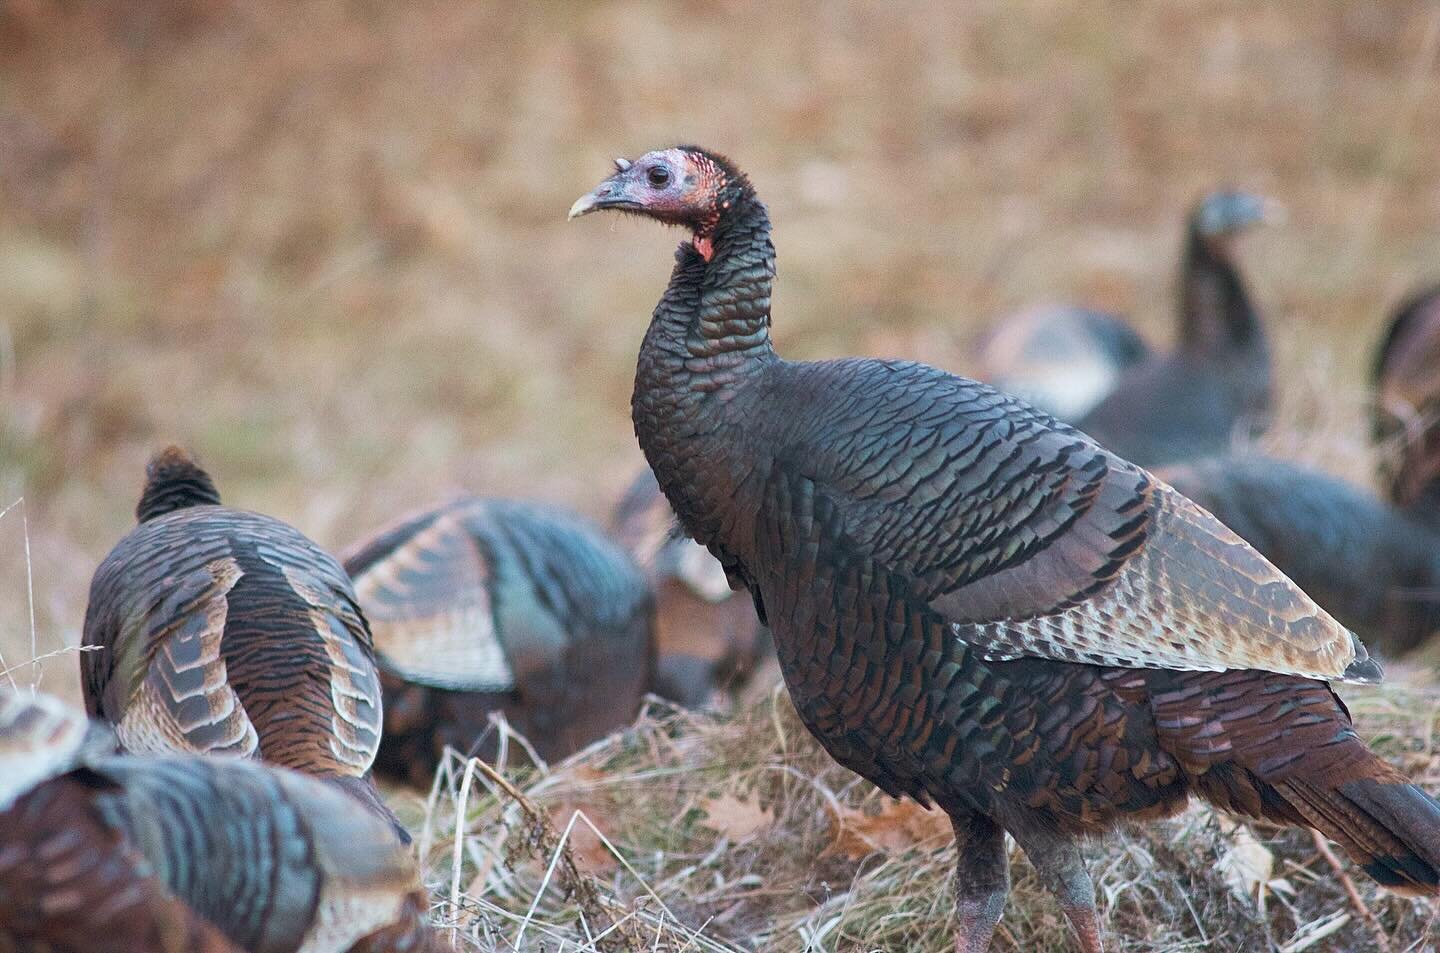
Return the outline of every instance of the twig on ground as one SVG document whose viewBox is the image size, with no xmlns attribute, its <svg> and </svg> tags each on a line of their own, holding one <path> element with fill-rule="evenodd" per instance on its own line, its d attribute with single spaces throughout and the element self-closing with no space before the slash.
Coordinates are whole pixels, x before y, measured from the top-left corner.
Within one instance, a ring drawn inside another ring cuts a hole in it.
<svg viewBox="0 0 1440 953">
<path fill-rule="evenodd" d="M 1363 900 L 1358 890 L 1339 859 L 1319 832 L 1312 830 L 1311 835 L 1317 850 L 1330 866 L 1342 885 L 1354 909 L 1376 939 L 1377 949 L 1387 953 L 1394 953 L 1387 933 Z"/>
</svg>

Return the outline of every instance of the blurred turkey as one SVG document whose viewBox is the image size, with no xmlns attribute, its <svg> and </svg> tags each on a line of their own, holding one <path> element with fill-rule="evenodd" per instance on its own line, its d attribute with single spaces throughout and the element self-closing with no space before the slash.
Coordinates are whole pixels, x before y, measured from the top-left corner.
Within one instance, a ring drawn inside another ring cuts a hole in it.
<svg viewBox="0 0 1440 953">
<path fill-rule="evenodd" d="M 1239 192 L 1217 192 L 1198 202 L 1187 221 L 1180 279 L 1178 340 L 1173 352 L 1153 355 L 1125 372 L 1108 395 L 1080 418 L 1077 426 L 1111 451 L 1144 467 L 1225 452 L 1237 435 L 1261 430 L 1268 421 L 1271 401 L 1271 369 L 1269 348 L 1263 325 L 1234 260 L 1233 242 L 1243 231 L 1266 218 L 1267 202 L 1259 197 Z"/>
<path fill-rule="evenodd" d="M 1440 532 L 1440 284 L 1413 294 L 1399 306 L 1381 345 L 1374 365 L 1373 382 L 1376 393 L 1374 434 L 1382 449 L 1382 482 L 1389 500 Z"/>
<path fill-rule="evenodd" d="M 498 711 L 548 759 L 560 758 L 632 721 L 651 682 L 653 663 L 653 601 L 645 580 L 629 556 L 586 521 L 558 508 L 498 499 L 462 498 L 405 520 L 353 548 L 344 560 L 375 636 L 386 702 L 386 726 L 376 767 L 382 773 L 428 788 L 445 746 L 491 758 L 495 747 L 489 715 Z"/>
<path fill-rule="evenodd" d="M 426 923 L 428 904 L 412 861 L 385 821 L 328 785 L 294 772 L 238 759 L 112 755 L 104 732 L 52 697 L 0 693 L 0 950 L 58 953 L 421 953 L 448 949 Z"/>
<path fill-rule="evenodd" d="M 768 633 L 758 620 L 748 595 L 732 591 L 720 563 L 703 547 L 685 537 L 652 472 L 646 467 L 636 478 L 614 510 L 613 531 L 648 577 L 655 592 L 657 657 L 654 692 L 693 709 L 717 702 L 750 679 L 761 659 L 773 652 Z"/>
<path fill-rule="evenodd" d="M 1072 306 L 1054 305 L 1032 308 L 999 320 L 979 342 L 977 375 L 995 387 L 1023 399 L 1062 420 L 1076 421 L 1103 400 L 1129 370 L 1149 359 L 1151 350 L 1137 331 L 1119 316 Z"/>
<path fill-rule="evenodd" d="M 382 700 L 370 635 L 347 576 L 337 562 L 294 528 L 270 517 L 222 506 L 212 479 L 181 450 L 172 446 L 152 459 L 136 514 L 140 524 L 119 542 L 96 570 L 91 586 L 82 642 L 99 650 L 81 653 L 82 684 L 88 713 L 114 725 L 121 745 L 130 752 L 216 754 L 256 757 L 331 781 L 393 820 L 367 776 L 379 745 Z"/>
<path fill-rule="evenodd" d="M 1407 300 L 1397 311 L 1375 361 L 1376 414 L 1374 432 L 1382 447 L 1382 483 L 1389 491 L 1388 502 L 1334 477 L 1258 454 L 1223 456 L 1159 469 L 1156 474 L 1216 516 L 1269 559 L 1322 606 L 1374 647 L 1394 656 L 1409 651 L 1440 630 L 1440 292 L 1440 287 Z"/>
<path fill-rule="evenodd" d="M 1179 811 L 1193 793 L 1224 809 L 1282 824 L 1318 827 L 1387 887 L 1440 894 L 1440 804 L 1367 749 L 1327 680 L 1375 681 L 1381 672 L 1360 643 L 1247 545 L 1207 513 L 1069 426 L 987 386 L 907 361 L 790 362 L 777 356 L 768 337 L 775 258 L 767 212 L 744 175 L 721 156 L 680 146 L 628 162 L 572 207 L 571 218 L 604 208 L 647 216 L 689 230 L 640 349 L 632 410 L 640 445 L 685 529 L 746 584 L 772 630 L 785 680 L 802 720 L 831 755 L 890 794 L 937 804 L 951 816 L 958 842 L 959 951 L 987 950 L 1008 890 L 1008 830 L 1058 897 L 1086 952 L 1101 950 L 1100 924 L 1077 842 L 1127 819 L 1150 819 Z"/>
</svg>

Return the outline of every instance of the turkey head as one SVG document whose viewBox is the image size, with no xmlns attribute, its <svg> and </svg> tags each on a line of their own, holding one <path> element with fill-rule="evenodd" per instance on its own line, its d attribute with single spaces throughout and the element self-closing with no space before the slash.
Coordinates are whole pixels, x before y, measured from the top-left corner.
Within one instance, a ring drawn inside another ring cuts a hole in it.
<svg viewBox="0 0 1440 953">
<path fill-rule="evenodd" d="M 747 184 L 742 173 L 723 157 L 692 146 L 678 146 L 669 149 L 650 151 L 633 162 L 619 157 L 615 161 L 617 172 L 573 204 L 568 217 L 573 219 L 597 210 L 610 209 L 648 217 L 666 224 L 691 229 L 694 247 L 708 262 L 713 252 L 711 235 L 723 212 L 739 198 Z"/>
</svg>

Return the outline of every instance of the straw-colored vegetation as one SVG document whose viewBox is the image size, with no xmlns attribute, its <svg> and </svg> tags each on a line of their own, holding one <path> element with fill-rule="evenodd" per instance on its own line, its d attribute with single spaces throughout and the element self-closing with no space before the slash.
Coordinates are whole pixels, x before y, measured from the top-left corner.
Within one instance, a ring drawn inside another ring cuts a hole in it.
<svg viewBox="0 0 1440 953">
<path fill-rule="evenodd" d="M 1245 263 L 1276 340 L 1285 410 L 1270 447 L 1364 483 L 1372 467 L 1362 424 L 1364 365 L 1389 303 L 1440 265 L 1440 10 L 1425 2 L 1068 4 L 1047 2 L 558 2 L 295 0 L 17 0 L 0 6 L 0 511 L 0 651 L 11 665 L 77 644 L 92 567 L 129 524 L 145 455 L 167 441 L 193 446 L 234 503 L 278 515 L 337 548 L 404 509 L 458 488 L 546 497 L 600 516 L 640 462 L 628 424 L 629 375 L 643 324 L 665 278 L 673 237 L 639 222 L 564 224 L 564 210 L 604 172 L 610 156 L 686 139 L 729 151 L 752 173 L 778 224 L 778 347 L 794 355 L 894 354 L 966 370 L 968 344 L 984 323 L 1020 304 L 1061 297 L 1128 312 L 1157 340 L 1169 335 L 1169 291 L 1180 218 L 1192 197 L 1221 181 L 1260 190 L 1286 203 L 1289 221 L 1245 240 Z M 584 949 L 944 950 L 950 941 L 949 836 L 939 819 L 887 801 L 818 754 L 779 695 L 763 697 L 729 720 L 652 710 L 634 730 L 548 772 L 506 767 L 519 799 L 457 763 L 426 806 L 395 794 L 417 823 L 441 921 L 457 923 L 479 949 Z M 1377 950 L 1376 924 L 1396 951 L 1435 949 L 1434 907 L 1377 894 L 1357 872 L 1358 905 L 1305 835 L 1237 832 L 1201 811 L 1094 846 L 1090 857 L 1119 950 Z M 1435 691 L 1403 686 L 1348 696 L 1365 732 L 1422 782 L 1440 788 Z M 1020 865 L 1000 949 L 1064 949 L 1062 921 Z M 69 652 L 13 674 L 77 700 L 74 656 Z M 1240 856 L 1270 863 L 1265 876 L 1236 874 Z"/>
<path fill-rule="evenodd" d="M 715 719 L 653 707 L 634 728 L 546 771 L 513 769 L 498 782 L 486 767 L 456 760 L 443 769 L 429 798 L 396 798 L 401 813 L 421 831 L 420 849 L 438 893 L 438 914 L 483 950 L 679 950 L 938 951 L 952 949 L 953 849 L 945 815 L 889 799 L 831 762 L 805 734 L 781 689 L 731 718 Z M 1355 900 L 1308 834 L 1243 827 L 1198 806 L 1169 823 L 1133 828 L 1089 846 L 1087 854 L 1114 949 L 1121 951 L 1434 951 L 1440 932 L 1440 910 L 1433 903 L 1386 895 L 1345 864 Z M 1440 782 L 1440 692 L 1395 687 L 1348 694 L 1352 710 L 1386 754 L 1434 789 Z M 1056 905 L 1016 853 L 1014 890 L 996 942 L 1002 951 L 1067 950 L 1067 929 Z"/>
</svg>

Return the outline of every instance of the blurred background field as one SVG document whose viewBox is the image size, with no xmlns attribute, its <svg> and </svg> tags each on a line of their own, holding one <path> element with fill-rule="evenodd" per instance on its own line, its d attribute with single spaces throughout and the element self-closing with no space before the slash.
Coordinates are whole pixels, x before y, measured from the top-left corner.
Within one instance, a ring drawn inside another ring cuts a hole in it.
<svg viewBox="0 0 1440 953">
<path fill-rule="evenodd" d="M 777 342 L 791 356 L 903 355 L 964 371 L 976 331 L 1010 308 L 1064 298 L 1128 312 L 1157 340 L 1168 336 L 1180 218 L 1194 196 L 1221 182 L 1260 190 L 1286 203 L 1289 221 L 1246 240 L 1244 262 L 1277 341 L 1280 383 L 1293 420 L 1335 422 L 1326 441 L 1282 432 L 1271 438 L 1349 477 L 1369 478 L 1356 421 L 1364 366 L 1386 310 L 1409 285 L 1440 270 L 1440 11 L 1426 3 L 969 3 L 568 3 L 119 0 L 8 0 L 0 12 L 0 500 L 27 499 L 40 652 L 77 642 L 89 572 L 129 524 L 146 454 L 170 440 L 196 449 L 232 503 L 280 515 L 331 547 L 348 543 L 399 511 L 458 489 L 542 496 L 602 516 L 640 460 L 627 419 L 633 357 L 677 238 L 636 221 L 564 223 L 567 206 L 607 171 L 609 157 L 691 139 L 733 154 L 752 174 L 778 222 Z M 30 638 L 19 511 L 0 519 L 0 650 L 27 658 Z M 49 687 L 73 691 L 70 659 L 47 666 Z"/>
<path fill-rule="evenodd" d="M 1063 299 L 1129 313 L 1153 340 L 1169 340 L 1180 221 L 1192 199 L 1219 183 L 1257 190 L 1285 203 L 1289 219 L 1246 239 L 1241 258 L 1275 340 L 1283 411 L 1269 447 L 1367 484 L 1373 471 L 1362 424 L 1365 368 L 1387 311 L 1411 285 L 1440 275 L 1440 6 L 1415 2 L 974 2 L 504 2 L 329 0 L 3 0 L 0 4 L 0 509 L 25 499 L 0 519 L 0 650 L 11 665 L 78 643 L 90 572 L 130 524 L 146 455 L 170 441 L 193 447 L 233 504 L 277 515 L 337 549 L 399 513 L 461 489 L 561 501 L 602 519 L 641 461 L 627 417 L 633 359 L 678 236 L 632 220 L 565 223 L 565 209 L 609 170 L 609 157 L 688 140 L 732 154 L 751 174 L 777 222 L 777 346 L 789 356 L 878 355 L 913 357 L 964 372 L 978 331 L 1008 310 Z M 75 660 L 67 654 L 44 664 L 43 686 L 78 701 Z"/>
</svg>

